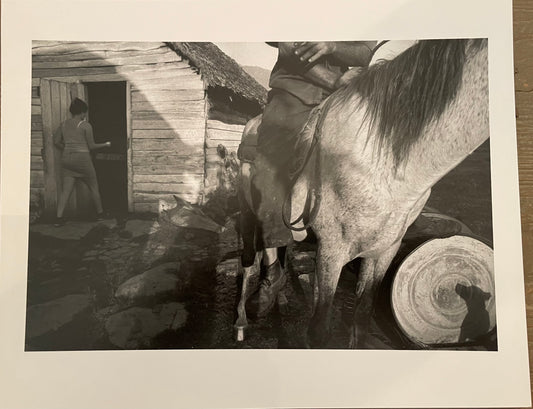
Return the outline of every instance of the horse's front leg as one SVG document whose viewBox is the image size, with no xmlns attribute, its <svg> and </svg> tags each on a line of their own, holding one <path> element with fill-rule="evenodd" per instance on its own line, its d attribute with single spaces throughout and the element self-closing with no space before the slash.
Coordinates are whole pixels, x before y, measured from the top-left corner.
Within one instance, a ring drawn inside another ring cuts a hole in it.
<svg viewBox="0 0 533 409">
<path fill-rule="evenodd" d="M 244 341 L 244 332 L 248 324 L 246 312 L 246 302 L 251 294 L 250 284 L 251 280 L 254 276 L 259 274 L 260 257 L 258 255 L 256 247 L 256 235 L 257 221 L 246 198 L 249 193 L 250 187 L 249 180 L 250 168 L 249 164 L 244 163 L 242 167 L 241 172 L 241 189 L 239 193 L 240 217 L 240 232 L 243 244 L 243 248 L 241 257 L 242 277 L 241 295 L 237 307 L 237 313 L 238 317 L 234 326 L 237 341 Z"/>
<path fill-rule="evenodd" d="M 325 346 L 329 340 L 331 333 L 331 318 L 333 301 L 340 274 L 343 266 L 348 260 L 348 252 L 346 246 L 336 243 L 334 245 L 328 246 L 320 245 L 317 252 L 316 263 L 317 267 L 314 288 L 315 289 L 313 314 L 308 331 L 308 338 L 310 347 L 315 348 Z"/>
<path fill-rule="evenodd" d="M 379 289 L 385 274 L 393 259 L 396 254 L 401 243 L 401 239 L 377 258 L 375 259 L 367 258 L 363 258 L 356 286 L 355 297 L 356 295 L 355 303 L 354 320 L 352 324 L 352 331 L 350 339 L 350 347 L 354 349 L 363 346 L 368 332 L 370 321 L 374 313 L 375 304 Z"/>
<path fill-rule="evenodd" d="M 256 257 L 256 261 L 252 266 L 243 267 L 243 275 L 241 291 L 241 296 L 238 303 L 237 308 L 237 313 L 238 317 L 234 325 L 235 331 L 236 341 L 244 341 L 244 334 L 247 327 L 248 323 L 246 312 L 246 302 L 251 294 L 250 282 L 255 275 L 259 274 L 259 257 Z"/>
</svg>

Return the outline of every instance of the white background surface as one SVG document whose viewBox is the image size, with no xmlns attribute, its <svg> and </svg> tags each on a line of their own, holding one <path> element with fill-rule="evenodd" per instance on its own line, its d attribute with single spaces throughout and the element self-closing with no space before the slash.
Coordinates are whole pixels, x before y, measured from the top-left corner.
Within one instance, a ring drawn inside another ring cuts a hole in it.
<svg viewBox="0 0 533 409">
<path fill-rule="evenodd" d="M 2 12 L 2 123 L 0 281 L 0 408 L 101 408 L 234 407 L 387 407 L 526 406 L 530 398 L 520 232 L 514 108 L 512 47 L 512 10 L 510 1 L 455 0 L 439 1 L 414 0 L 363 2 L 332 0 L 322 2 L 298 1 L 173 1 L 36 1 L 4 0 Z M 215 42 L 447 38 L 489 37 L 489 55 L 493 208 L 497 315 L 499 352 L 419 351 L 337 351 L 233 350 L 73 352 L 24 352 L 29 186 L 31 81 L 31 40 L 60 40 L 211 41 Z"/>
</svg>

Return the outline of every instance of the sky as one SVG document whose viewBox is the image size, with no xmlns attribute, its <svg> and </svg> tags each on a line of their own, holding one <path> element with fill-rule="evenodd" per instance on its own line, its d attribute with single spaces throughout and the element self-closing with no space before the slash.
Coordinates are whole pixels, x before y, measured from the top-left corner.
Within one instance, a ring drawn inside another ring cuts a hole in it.
<svg viewBox="0 0 533 409">
<path fill-rule="evenodd" d="M 232 43 L 215 43 L 219 48 L 235 60 L 242 66 L 256 66 L 271 70 L 275 63 L 277 56 L 277 49 L 273 47 L 269 46 L 265 43 L 257 42 L 240 43 L 234 42 Z"/>
</svg>

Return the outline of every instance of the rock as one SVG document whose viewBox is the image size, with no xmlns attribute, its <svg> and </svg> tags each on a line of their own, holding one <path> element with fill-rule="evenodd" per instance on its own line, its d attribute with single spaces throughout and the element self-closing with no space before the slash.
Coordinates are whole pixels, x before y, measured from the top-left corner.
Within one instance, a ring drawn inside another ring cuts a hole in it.
<svg viewBox="0 0 533 409">
<path fill-rule="evenodd" d="M 216 268 L 216 272 L 217 274 L 221 274 L 227 277 L 235 277 L 238 275 L 240 266 L 240 260 L 237 258 L 232 258 L 234 259 L 229 259 L 221 262 L 217 264 Z"/>
<path fill-rule="evenodd" d="M 293 252 L 291 251 L 288 255 L 288 268 L 291 272 L 291 273 L 296 275 L 313 273 L 315 270 L 315 252 L 311 251 Z"/>
<path fill-rule="evenodd" d="M 125 225 L 124 230 L 129 233 L 128 237 L 135 238 L 147 234 L 151 234 L 155 232 L 159 229 L 159 224 L 157 221 L 137 220 L 128 220 Z"/>
<path fill-rule="evenodd" d="M 127 239 L 130 239 L 132 237 L 132 233 L 128 231 L 124 230 L 122 230 L 118 232 L 119 237 Z"/>
<path fill-rule="evenodd" d="M 198 208 L 183 200 L 176 196 L 174 196 L 177 206 L 171 208 L 172 204 L 165 201 L 161 200 L 159 204 L 160 219 L 167 220 L 175 226 L 210 231 L 216 233 L 220 233 L 224 231 L 224 227 L 215 222 Z"/>
<path fill-rule="evenodd" d="M 175 302 L 166 304 L 158 305 L 152 309 L 150 308 L 133 307 L 108 317 L 105 326 L 110 342 L 121 348 L 128 349 L 136 349 L 150 346 L 151 340 L 159 334 L 166 330 L 175 330 L 185 325 L 187 320 L 187 312 L 184 304 Z"/>
<path fill-rule="evenodd" d="M 96 311 L 96 314 L 95 314 L 98 319 L 103 321 L 105 319 L 111 315 L 115 314 L 120 311 L 120 306 L 116 304 L 112 304 L 112 305 L 107 306 L 100 309 Z"/>
<path fill-rule="evenodd" d="M 180 263 L 172 262 L 160 265 L 145 272 L 131 278 L 122 284 L 116 291 L 115 296 L 120 303 L 128 305 L 143 304 L 163 298 L 181 294 L 190 286 L 191 277 L 191 273 L 184 273 L 180 271 Z"/>
<path fill-rule="evenodd" d="M 30 226 L 30 231 L 39 233 L 43 235 L 65 240 L 79 240 L 84 237 L 95 227 L 95 223 L 87 222 L 67 222 L 66 224 L 60 227 L 56 227 L 52 225 L 48 224 L 36 224 Z"/>
<path fill-rule="evenodd" d="M 117 223 L 116 219 L 104 219 L 106 220 L 98 221 L 95 223 L 100 226 L 104 226 L 111 230 L 117 227 Z"/>
<path fill-rule="evenodd" d="M 70 295 L 44 303 L 31 306 L 27 309 L 27 316 L 26 335 L 27 339 L 39 336 L 58 329 L 68 323 L 72 321 L 75 316 L 80 313 L 89 308 L 90 304 L 90 300 L 89 295 L 75 294 Z"/>
</svg>

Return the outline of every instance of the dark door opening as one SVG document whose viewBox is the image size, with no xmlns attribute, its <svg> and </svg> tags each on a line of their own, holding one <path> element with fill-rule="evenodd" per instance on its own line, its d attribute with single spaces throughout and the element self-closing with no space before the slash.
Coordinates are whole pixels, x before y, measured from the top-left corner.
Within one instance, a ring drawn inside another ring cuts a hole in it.
<svg viewBox="0 0 533 409">
<path fill-rule="evenodd" d="M 111 142 L 111 147 L 97 150 L 93 155 L 104 211 L 114 214 L 128 212 L 127 147 L 126 82 L 99 82 L 97 83 L 87 83 L 89 111 L 89 121 L 93 127 L 95 143 Z"/>
</svg>

